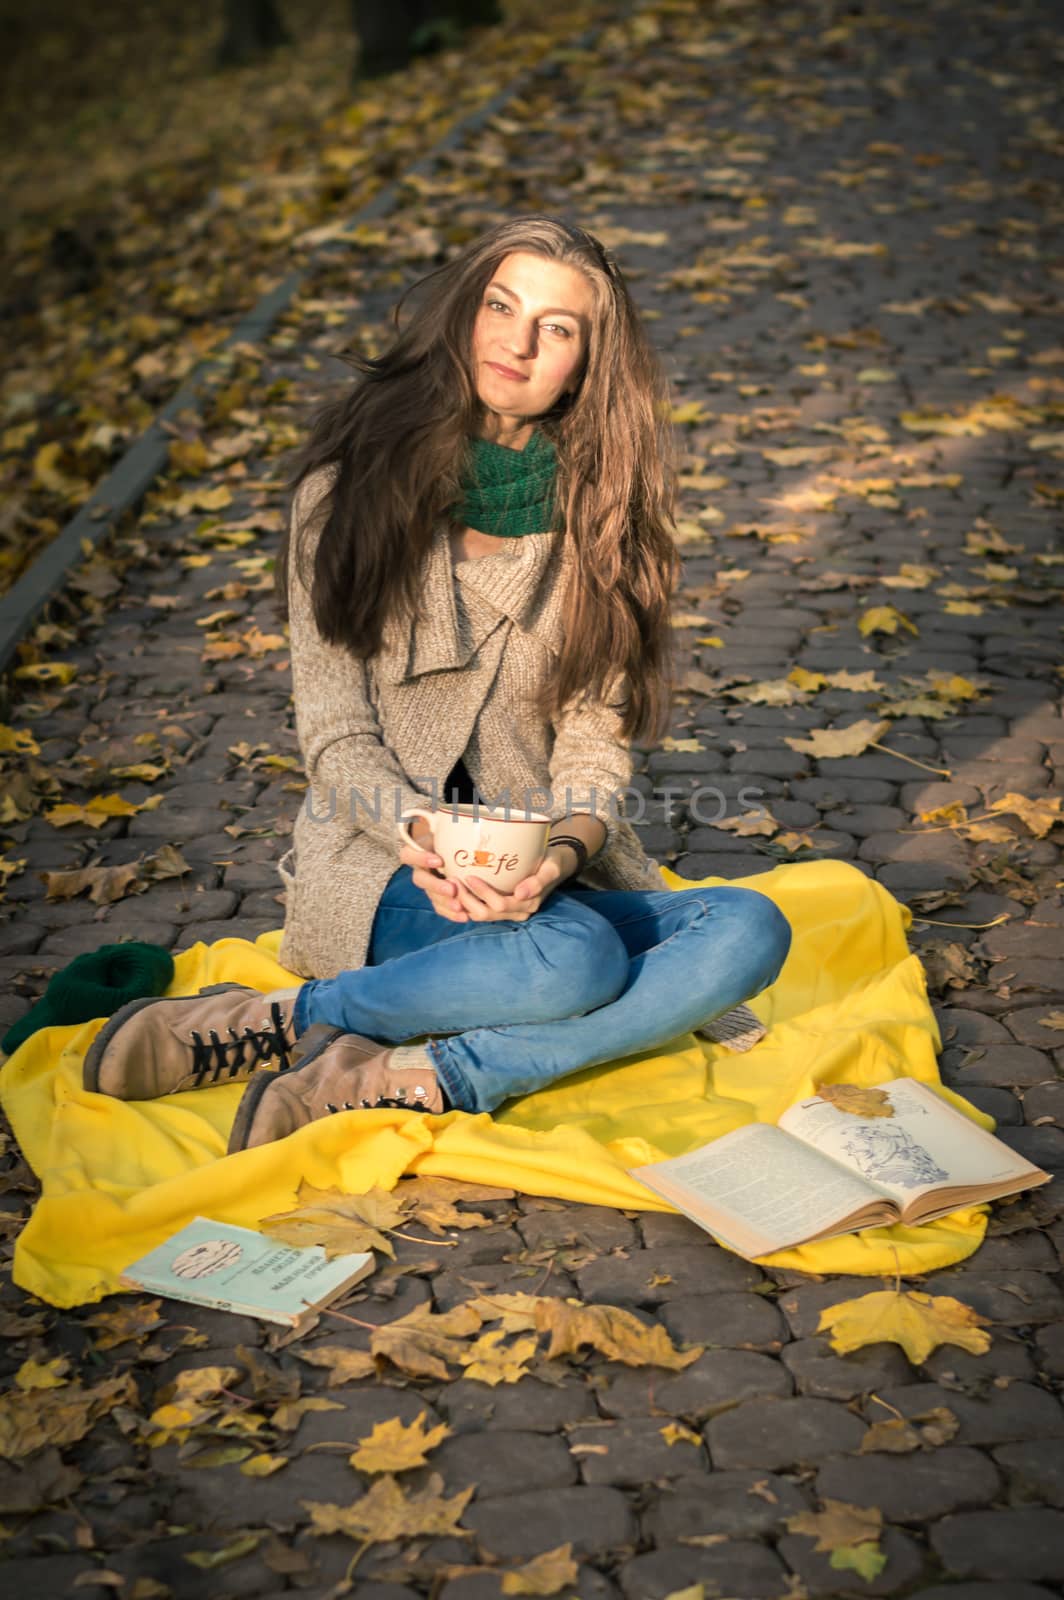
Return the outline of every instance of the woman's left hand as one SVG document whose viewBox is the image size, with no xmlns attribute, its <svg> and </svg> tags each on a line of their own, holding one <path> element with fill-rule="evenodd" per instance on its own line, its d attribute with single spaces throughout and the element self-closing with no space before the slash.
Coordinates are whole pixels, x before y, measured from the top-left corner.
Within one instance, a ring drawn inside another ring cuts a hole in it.
<svg viewBox="0 0 1064 1600">
<path fill-rule="evenodd" d="M 549 895 L 566 877 L 557 858 L 559 851 L 553 851 L 548 854 L 535 873 L 525 879 L 509 894 L 500 892 L 485 881 L 476 877 L 457 882 L 458 895 L 456 903 L 464 908 L 471 920 L 485 922 L 507 920 L 526 921 L 538 910 Z M 575 860 L 575 853 L 566 851 L 566 856 Z"/>
</svg>

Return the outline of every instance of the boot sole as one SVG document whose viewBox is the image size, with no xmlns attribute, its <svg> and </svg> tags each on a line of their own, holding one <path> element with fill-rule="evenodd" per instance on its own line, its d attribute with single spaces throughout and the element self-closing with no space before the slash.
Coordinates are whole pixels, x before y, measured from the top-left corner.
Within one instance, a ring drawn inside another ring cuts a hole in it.
<svg viewBox="0 0 1064 1600">
<path fill-rule="evenodd" d="M 279 1075 L 274 1073 L 255 1073 L 249 1081 L 243 1093 L 231 1131 L 227 1147 L 227 1154 L 233 1154 L 245 1149 L 255 1117 L 260 1107 L 263 1097 Z M 330 1029 L 321 1036 L 314 1046 L 283 1074 L 287 1080 L 312 1063 L 340 1037 L 356 1038 L 367 1047 L 366 1060 L 390 1047 L 359 1035 L 348 1034 L 342 1029 Z"/>
<path fill-rule="evenodd" d="M 86 1091 L 100 1093 L 99 1082 L 100 1070 L 106 1049 L 122 1026 L 133 1016 L 145 1007 L 159 1003 L 161 997 L 153 996 L 128 1002 L 117 1011 L 97 1035 L 84 1060 L 83 1071 L 83 1086 Z M 237 990 L 248 990 L 248 986 L 232 983 L 212 985 L 198 992 L 204 996 Z M 193 998 L 190 996 L 170 997 L 174 1000 Z"/>
</svg>

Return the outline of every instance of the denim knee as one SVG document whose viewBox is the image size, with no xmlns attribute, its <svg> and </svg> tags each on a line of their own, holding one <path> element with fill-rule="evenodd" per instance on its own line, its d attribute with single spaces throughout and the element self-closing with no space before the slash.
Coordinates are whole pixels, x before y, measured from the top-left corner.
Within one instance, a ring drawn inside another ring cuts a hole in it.
<svg viewBox="0 0 1064 1600">
<path fill-rule="evenodd" d="M 754 995 L 775 982 L 789 952 L 792 939 L 792 929 L 787 919 L 767 896 L 753 890 L 734 890 L 744 898 L 740 907 L 741 935 L 749 952 L 754 970 L 754 978 L 750 993 Z"/>
<path fill-rule="evenodd" d="M 555 1020 L 582 1015 L 617 999 L 628 979 L 629 957 L 620 935 L 605 918 L 580 906 L 575 913 L 571 901 L 556 915 L 551 915 L 549 906 L 522 926 L 535 952 L 542 977 L 545 1004 Z"/>
</svg>

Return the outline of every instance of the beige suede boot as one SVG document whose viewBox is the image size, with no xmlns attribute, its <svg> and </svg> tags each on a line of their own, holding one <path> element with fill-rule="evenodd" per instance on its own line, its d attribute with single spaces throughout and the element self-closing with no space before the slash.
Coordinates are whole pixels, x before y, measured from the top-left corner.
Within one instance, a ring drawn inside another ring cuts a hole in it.
<svg viewBox="0 0 1064 1600">
<path fill-rule="evenodd" d="M 281 1075 L 259 1075 L 250 1082 L 243 1095 L 228 1143 L 229 1153 L 280 1140 L 310 1122 L 340 1111 L 387 1106 L 436 1113 L 444 1111 L 443 1096 L 431 1065 L 417 1066 L 398 1067 L 392 1062 L 397 1051 L 358 1035 L 332 1030 L 289 1071 Z"/>
<path fill-rule="evenodd" d="M 129 1100 L 150 1099 L 190 1089 L 248 1079 L 257 1067 L 270 1066 L 284 1070 L 292 1064 L 295 1036 L 291 1018 L 300 986 L 265 994 L 243 985 L 222 983 L 186 997 L 137 999 L 122 1007 L 99 1032 L 84 1060 L 83 1082 L 87 1090 Z"/>
</svg>

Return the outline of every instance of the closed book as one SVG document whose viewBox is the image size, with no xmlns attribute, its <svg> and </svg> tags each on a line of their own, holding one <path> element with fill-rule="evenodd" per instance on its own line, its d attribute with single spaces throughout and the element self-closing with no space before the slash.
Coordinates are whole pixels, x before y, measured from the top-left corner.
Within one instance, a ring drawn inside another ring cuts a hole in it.
<svg viewBox="0 0 1064 1600">
<path fill-rule="evenodd" d="M 373 1254 L 361 1252 L 329 1257 L 321 1246 L 298 1248 L 280 1244 L 253 1230 L 198 1217 L 147 1254 L 129 1265 L 120 1276 L 124 1287 L 267 1320 L 297 1329 L 313 1319 L 317 1311 L 340 1297 L 374 1269 Z"/>
</svg>

